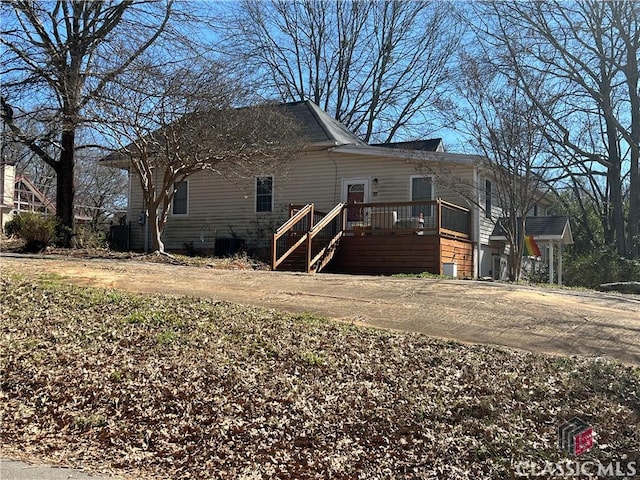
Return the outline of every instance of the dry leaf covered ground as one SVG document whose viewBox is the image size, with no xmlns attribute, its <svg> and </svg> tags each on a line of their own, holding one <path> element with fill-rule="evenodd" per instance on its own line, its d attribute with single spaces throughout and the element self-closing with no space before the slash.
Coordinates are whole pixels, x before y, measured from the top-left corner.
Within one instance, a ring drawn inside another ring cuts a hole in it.
<svg viewBox="0 0 640 480">
<path fill-rule="evenodd" d="M 438 478 L 476 479 L 511 478 L 519 461 L 554 462 L 571 457 L 556 447 L 557 425 L 576 415 L 594 426 L 598 445 L 580 458 L 603 461 L 640 462 L 640 370 L 607 360 L 549 357 L 484 346 L 470 346 L 434 340 L 424 336 L 364 328 L 314 317 L 196 298 L 130 294 L 114 290 L 65 286 L 54 274 L 38 278 L 4 273 L 2 277 L 1 350 L 2 402 L 2 455 L 79 467 L 130 478 L 318 478 L 353 479 Z"/>
</svg>

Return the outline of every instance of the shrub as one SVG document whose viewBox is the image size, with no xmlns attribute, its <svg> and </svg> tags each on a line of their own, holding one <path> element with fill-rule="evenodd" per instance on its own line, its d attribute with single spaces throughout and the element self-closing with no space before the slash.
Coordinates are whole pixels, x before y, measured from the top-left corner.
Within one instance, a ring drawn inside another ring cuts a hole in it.
<svg viewBox="0 0 640 480">
<path fill-rule="evenodd" d="M 12 218 L 12 219 L 5 223 L 4 228 L 4 232 L 7 237 L 9 237 L 18 236 L 19 224 L 19 220 L 18 222 L 17 217 Z"/>
<path fill-rule="evenodd" d="M 83 248 L 87 249 L 98 248 L 103 248 L 107 246 L 106 232 L 96 230 L 88 225 L 77 225 L 75 235 L 72 236 L 73 241 L 72 243 L 75 248 Z"/>
<path fill-rule="evenodd" d="M 29 212 L 23 212 L 12 219 L 5 227 L 5 231 L 9 236 L 9 231 L 13 235 L 25 241 L 25 251 L 32 252 L 37 252 L 41 251 L 51 244 L 56 239 L 56 230 L 57 222 L 56 218 L 52 216 Z"/>
<path fill-rule="evenodd" d="M 592 288 L 604 283 L 630 281 L 640 281 L 640 261 L 627 259 L 618 255 L 613 249 L 605 247 L 598 250 L 573 256 L 568 255 L 565 260 L 564 283 L 569 286 L 582 286 Z"/>
</svg>

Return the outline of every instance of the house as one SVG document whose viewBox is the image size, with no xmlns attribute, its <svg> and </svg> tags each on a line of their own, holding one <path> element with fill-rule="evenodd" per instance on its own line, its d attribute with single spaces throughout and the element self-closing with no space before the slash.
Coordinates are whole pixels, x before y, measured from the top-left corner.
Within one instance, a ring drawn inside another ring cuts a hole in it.
<svg viewBox="0 0 640 480">
<path fill-rule="evenodd" d="M 20 175 L 16 176 L 16 165 L 7 161 L 0 164 L 0 225 L 3 230 L 6 223 L 10 220 L 17 214 L 21 212 L 30 212 L 39 213 L 47 215 L 55 215 L 56 211 L 55 203 L 46 196 L 29 178 L 24 175 Z M 81 207 L 76 207 L 75 221 L 79 223 L 87 223 L 92 219 L 83 211 Z"/>
<path fill-rule="evenodd" d="M 526 234 L 531 240 L 538 251 L 528 256 L 524 265 L 525 270 L 533 271 L 540 268 L 544 265 L 548 265 L 548 278 L 552 284 L 555 277 L 557 261 L 557 283 L 562 285 L 563 266 L 562 261 L 562 252 L 563 246 L 573 244 L 573 238 L 570 223 L 568 217 L 562 216 L 526 216 L 525 221 Z M 489 238 L 490 242 L 506 242 L 507 238 L 499 220 L 495 226 Z M 497 264 L 493 266 L 494 271 L 500 271 L 504 269 L 504 264 Z M 501 257 L 494 257 L 494 261 L 500 262 Z M 556 247 L 558 248 L 557 255 L 553 255 Z M 519 223 L 522 218 L 517 218 Z"/>
<path fill-rule="evenodd" d="M 504 240 L 492 234 L 499 211 L 493 200 L 491 176 L 484 167 L 484 157 L 446 152 L 440 139 L 386 144 L 368 145 L 312 102 L 302 101 L 283 105 L 306 132 L 309 145 L 298 157 L 275 171 L 260 171 L 250 178 L 228 179 L 216 173 L 205 171 L 194 174 L 178 186 L 163 238 L 167 251 L 194 249 L 204 253 L 227 253 L 242 245 L 271 259 L 273 268 L 299 268 L 309 271 L 324 269 L 351 273 L 448 272 L 463 277 L 498 276 L 496 258 L 507 256 Z M 129 165 L 119 165 L 130 170 L 129 212 L 131 249 L 149 250 L 149 229 L 144 220 L 145 207 L 139 180 Z M 456 179 L 443 183 L 442 178 Z"/>
<path fill-rule="evenodd" d="M 3 229 L 7 221 L 11 220 L 16 213 L 23 212 L 33 212 L 47 214 L 55 214 L 55 205 L 38 189 L 36 185 L 23 175 L 16 176 L 14 163 L 4 162 L 0 166 L 0 196 L 1 200 L 0 211 L 0 221 Z"/>
</svg>

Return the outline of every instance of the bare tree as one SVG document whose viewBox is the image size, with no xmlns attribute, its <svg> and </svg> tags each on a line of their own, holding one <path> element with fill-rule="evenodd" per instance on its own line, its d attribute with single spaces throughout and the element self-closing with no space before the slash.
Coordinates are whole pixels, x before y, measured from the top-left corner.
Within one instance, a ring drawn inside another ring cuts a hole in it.
<svg viewBox="0 0 640 480">
<path fill-rule="evenodd" d="M 479 26 L 483 41 L 502 62 L 503 72 L 519 83 L 530 100 L 546 120 L 545 137 L 560 155 L 566 178 L 592 177 L 586 182 L 577 182 L 575 186 L 596 184 L 604 194 L 602 201 L 607 207 L 605 231 L 611 231 L 619 255 L 638 255 L 640 248 L 639 230 L 640 226 L 640 101 L 638 63 L 640 52 L 640 3 L 632 1 L 601 2 L 593 0 L 582 0 L 575 2 L 495 2 L 482 4 Z M 539 91 L 544 91 L 544 98 L 554 97 L 556 101 L 549 103 L 540 101 Z M 604 186 L 598 179 L 603 171 L 606 182 Z M 628 198 L 628 211 L 624 206 Z"/>
<path fill-rule="evenodd" d="M 102 156 L 103 150 L 97 150 L 85 153 L 77 159 L 76 178 L 76 210 L 90 217 L 90 225 L 93 231 L 100 231 L 116 219 L 116 213 L 125 211 L 127 206 L 127 194 L 128 182 L 126 172 L 103 165 L 96 159 Z"/>
<path fill-rule="evenodd" d="M 410 1 L 406 2 L 390 1 L 341 2 L 320 0 L 274 0 L 267 2 L 244 0 L 235 15 L 228 46 L 235 49 L 234 57 L 258 74 L 258 83 L 267 97 L 275 95 L 283 101 L 312 100 L 365 140 L 388 141 L 397 136 L 424 136 L 433 125 L 433 116 L 448 88 L 450 61 L 459 42 L 460 28 L 450 16 L 450 6 L 444 2 Z"/>
<path fill-rule="evenodd" d="M 544 196 L 548 190 L 544 174 L 551 164 L 544 135 L 544 119 L 530 102 L 520 86 L 510 81 L 495 66 L 490 56 L 462 54 L 460 63 L 465 72 L 458 77 L 457 91 L 458 102 L 450 107 L 448 113 L 451 123 L 467 140 L 472 151 L 487 158 L 480 168 L 492 181 L 490 190 L 481 184 L 473 189 L 468 180 L 460 178 L 440 165 L 428 172 L 435 175 L 439 182 L 457 191 L 502 229 L 509 247 L 508 276 L 511 281 L 519 281 L 521 272 L 526 226 L 526 216 Z M 476 188 L 480 188 L 483 195 L 479 199 Z M 424 162 L 428 166 L 432 162 Z"/>
<path fill-rule="evenodd" d="M 143 193 L 147 219 L 155 251 L 165 254 L 162 236 L 174 197 L 181 183 L 190 175 L 205 170 L 228 177 L 244 176 L 269 165 L 281 168 L 294 153 L 299 153 L 303 147 L 302 138 L 292 122 L 278 106 L 270 105 L 234 108 L 246 95 L 235 81 L 223 75 L 219 63 L 192 61 L 185 64 L 161 63 L 156 59 L 142 58 L 137 61 L 130 78 L 124 77 L 120 83 L 114 83 L 99 106 L 99 117 L 107 120 L 102 131 L 119 149 L 110 158 L 128 160 Z"/>
<path fill-rule="evenodd" d="M 56 204 L 58 217 L 65 228 L 63 242 L 68 245 L 74 218 L 74 171 L 77 145 L 76 134 L 84 124 L 83 111 L 116 78 L 166 30 L 173 11 L 173 1 L 151 2 L 140 0 L 90 2 L 84 1 L 62 0 L 53 2 L 23 0 L 17 0 L 1 3 L 2 29 L 0 36 L 3 51 L 0 73 L 3 79 L 2 90 L 2 117 L 16 139 L 23 143 L 56 172 Z M 40 136 L 21 129 L 19 120 L 23 117 L 40 122 L 43 126 L 42 131 L 55 133 Z"/>
</svg>

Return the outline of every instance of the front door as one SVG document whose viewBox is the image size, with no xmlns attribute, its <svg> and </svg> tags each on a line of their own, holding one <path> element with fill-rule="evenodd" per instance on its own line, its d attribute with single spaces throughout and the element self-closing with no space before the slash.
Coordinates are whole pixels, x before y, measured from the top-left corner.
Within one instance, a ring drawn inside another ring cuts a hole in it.
<svg viewBox="0 0 640 480">
<path fill-rule="evenodd" d="M 360 203 L 365 203 L 369 201 L 369 179 L 365 178 L 361 178 L 357 179 L 343 179 L 342 184 L 342 201 L 349 204 Z M 349 227 L 360 224 L 361 226 L 364 221 L 364 208 L 351 207 L 347 209 L 347 221 Z"/>
</svg>

